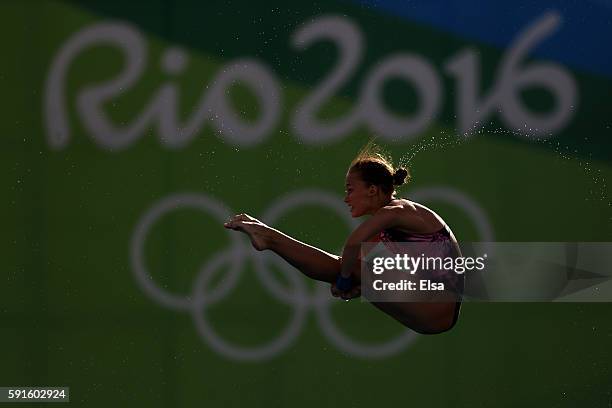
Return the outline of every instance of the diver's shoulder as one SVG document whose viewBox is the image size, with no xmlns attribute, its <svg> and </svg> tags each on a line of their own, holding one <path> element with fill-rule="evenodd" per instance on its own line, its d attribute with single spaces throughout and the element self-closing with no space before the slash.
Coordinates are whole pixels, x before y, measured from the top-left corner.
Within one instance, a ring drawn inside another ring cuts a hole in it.
<svg viewBox="0 0 612 408">
<path fill-rule="evenodd" d="M 409 212 L 414 212 L 418 211 L 417 203 L 411 201 L 405 198 L 397 198 L 392 200 L 389 204 L 389 206 L 394 206 L 392 207 L 396 208 Z"/>
</svg>

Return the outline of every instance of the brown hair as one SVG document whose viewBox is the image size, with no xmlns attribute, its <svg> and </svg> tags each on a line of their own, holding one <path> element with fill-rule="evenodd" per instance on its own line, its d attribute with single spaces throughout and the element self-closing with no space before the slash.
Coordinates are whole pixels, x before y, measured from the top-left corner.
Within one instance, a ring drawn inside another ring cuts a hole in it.
<svg viewBox="0 0 612 408">
<path fill-rule="evenodd" d="M 398 167 L 394 169 L 391 157 L 371 140 L 358 154 L 349 167 L 349 172 L 355 171 L 359 172 L 360 177 L 366 184 L 379 186 L 384 193 L 389 194 L 395 191 L 395 186 L 399 186 L 408 182 L 411 178 L 407 169 L 403 167 Z"/>
</svg>

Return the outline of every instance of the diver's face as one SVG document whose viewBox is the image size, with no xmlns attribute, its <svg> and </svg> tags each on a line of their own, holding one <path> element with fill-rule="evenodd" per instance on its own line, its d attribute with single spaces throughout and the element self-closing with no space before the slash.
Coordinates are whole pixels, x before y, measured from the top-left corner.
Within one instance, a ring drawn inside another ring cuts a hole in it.
<svg viewBox="0 0 612 408">
<path fill-rule="evenodd" d="M 369 212 L 372 195 L 372 186 L 368 187 L 364 181 L 360 178 L 359 173 L 354 171 L 347 173 L 345 186 L 346 190 L 344 201 L 349 207 L 351 212 L 351 217 L 359 217 Z"/>
</svg>

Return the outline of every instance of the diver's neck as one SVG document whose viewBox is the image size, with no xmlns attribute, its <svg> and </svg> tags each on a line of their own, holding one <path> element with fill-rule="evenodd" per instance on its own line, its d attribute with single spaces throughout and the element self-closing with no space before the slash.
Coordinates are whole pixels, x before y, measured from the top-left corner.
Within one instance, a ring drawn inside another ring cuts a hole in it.
<svg viewBox="0 0 612 408">
<path fill-rule="evenodd" d="M 377 204 L 373 206 L 372 210 L 367 213 L 369 215 L 373 215 L 379 210 L 384 207 L 389 205 L 392 201 L 396 199 L 395 195 L 390 195 L 392 196 L 385 197 L 380 200 Z"/>
</svg>

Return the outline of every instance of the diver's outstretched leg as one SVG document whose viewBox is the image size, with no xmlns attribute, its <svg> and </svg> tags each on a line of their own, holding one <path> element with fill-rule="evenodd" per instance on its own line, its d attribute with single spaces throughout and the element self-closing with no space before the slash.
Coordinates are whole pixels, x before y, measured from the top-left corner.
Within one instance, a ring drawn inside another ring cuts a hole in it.
<svg viewBox="0 0 612 408">
<path fill-rule="evenodd" d="M 339 292 L 334 293 L 334 284 L 341 269 L 342 261 L 340 257 L 299 241 L 277 230 L 270 227 L 256 219 L 245 214 L 239 214 L 223 225 L 227 228 L 247 233 L 253 245 L 257 250 L 264 250 L 269 249 L 275 252 L 288 262 L 307 276 L 316 280 L 332 283 L 332 295 L 339 296 Z M 422 333 L 439 333 L 450 329 L 456 320 L 456 312 L 458 305 L 452 293 L 448 298 L 439 300 L 439 302 L 372 302 L 375 306 L 407 327 Z M 359 296 L 360 288 L 360 271 L 354 271 L 352 277 L 357 284 L 349 294 L 342 294 L 347 298 Z"/>
<path fill-rule="evenodd" d="M 261 251 L 268 249 L 274 251 L 289 263 L 310 278 L 330 283 L 335 282 L 341 268 L 341 257 L 327 252 L 315 247 L 299 241 L 277 230 L 246 214 L 238 214 L 223 225 L 227 228 L 243 232 L 248 235 L 254 248 Z"/>
</svg>

